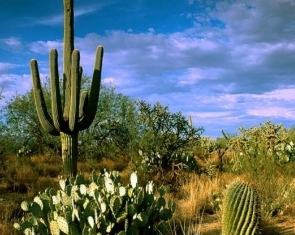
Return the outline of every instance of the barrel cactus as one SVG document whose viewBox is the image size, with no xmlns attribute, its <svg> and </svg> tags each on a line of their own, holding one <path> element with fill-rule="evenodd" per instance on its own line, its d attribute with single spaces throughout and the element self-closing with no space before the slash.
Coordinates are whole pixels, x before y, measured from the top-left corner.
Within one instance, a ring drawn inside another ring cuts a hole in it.
<svg viewBox="0 0 295 235">
<path fill-rule="evenodd" d="M 258 197 L 257 192 L 253 186 L 245 182 L 238 179 L 231 184 L 227 190 L 226 195 L 224 200 L 222 218 L 222 235 L 255 235 L 260 233 L 259 227 L 260 221 L 260 206 Z"/>
<path fill-rule="evenodd" d="M 64 30 L 63 73 L 63 90 L 60 94 L 58 64 L 58 57 L 56 49 L 52 49 L 50 53 L 50 74 L 51 96 L 51 114 L 48 112 L 42 90 L 39 74 L 37 61 L 35 59 L 31 60 L 31 71 L 33 83 L 33 88 L 36 107 L 37 112 L 41 125 L 45 131 L 53 135 L 58 135 L 61 137 L 63 168 L 65 176 L 70 177 L 77 175 L 78 132 L 87 129 L 93 121 L 96 113 L 99 96 L 101 77 L 101 73 L 103 53 L 103 49 L 101 46 L 97 47 L 96 56 L 90 94 L 86 91 L 81 91 L 81 85 L 82 67 L 80 67 L 80 54 L 78 50 L 74 50 L 74 27 L 73 0 L 64 0 Z"/>
</svg>

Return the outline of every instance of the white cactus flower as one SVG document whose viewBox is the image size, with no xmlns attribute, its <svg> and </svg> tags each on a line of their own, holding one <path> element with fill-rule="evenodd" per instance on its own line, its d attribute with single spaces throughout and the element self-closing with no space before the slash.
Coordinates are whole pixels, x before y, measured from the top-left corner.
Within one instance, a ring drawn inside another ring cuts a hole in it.
<svg viewBox="0 0 295 235">
<path fill-rule="evenodd" d="M 126 193 L 126 188 L 122 186 L 119 188 L 119 194 L 121 197 L 125 195 Z"/>
<path fill-rule="evenodd" d="M 146 192 L 149 194 L 153 194 L 153 187 L 154 185 L 152 181 L 148 181 L 150 182 L 146 185 Z"/>
<path fill-rule="evenodd" d="M 87 189 L 86 185 L 82 184 L 80 186 L 80 192 L 82 195 L 86 195 L 87 191 Z"/>
<path fill-rule="evenodd" d="M 89 194 L 89 196 L 94 197 L 95 195 L 95 190 L 99 189 L 98 188 L 98 186 L 95 182 L 91 182 L 87 190 L 87 194 Z"/>
<path fill-rule="evenodd" d="M 52 200 L 54 205 L 58 204 L 59 202 L 60 204 L 60 197 L 54 195 L 53 197 L 52 195 Z"/>
<path fill-rule="evenodd" d="M 64 191 L 66 187 L 66 180 L 64 179 L 60 179 L 59 182 L 60 188 Z"/>
<path fill-rule="evenodd" d="M 137 184 L 138 181 L 136 172 L 133 172 L 130 177 L 130 180 L 132 188 L 134 188 L 138 185 Z"/>
<path fill-rule="evenodd" d="M 105 178 L 105 186 L 108 193 L 113 194 L 114 194 L 114 185 L 113 181 L 109 178 Z"/>
<path fill-rule="evenodd" d="M 92 216 L 88 216 L 87 219 L 89 224 L 91 228 L 94 228 L 95 223 L 94 222 L 94 218 Z"/>
<path fill-rule="evenodd" d="M 102 214 L 103 213 L 106 211 L 106 202 L 105 204 L 104 202 L 100 204 Z"/>
</svg>

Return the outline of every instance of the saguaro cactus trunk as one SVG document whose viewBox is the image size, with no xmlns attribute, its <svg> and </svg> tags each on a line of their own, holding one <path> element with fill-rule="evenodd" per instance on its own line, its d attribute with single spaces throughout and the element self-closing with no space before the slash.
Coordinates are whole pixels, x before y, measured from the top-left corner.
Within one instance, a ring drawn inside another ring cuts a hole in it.
<svg viewBox="0 0 295 235">
<path fill-rule="evenodd" d="M 73 0 L 64 0 L 64 33 L 63 88 L 63 94 L 61 95 L 59 84 L 58 59 L 57 49 L 52 49 L 50 53 L 50 75 L 51 97 L 51 114 L 48 112 L 45 101 L 41 85 L 37 61 L 33 59 L 30 64 L 33 84 L 34 95 L 37 113 L 42 127 L 44 130 L 53 135 L 60 135 L 62 148 L 62 157 L 64 173 L 65 177 L 71 177 L 77 175 L 78 132 L 82 130 L 87 129 L 93 121 L 96 113 L 99 96 L 101 77 L 102 62 L 103 56 L 103 48 L 100 46 L 97 47 L 92 81 L 89 95 L 87 91 L 81 91 L 81 85 L 82 67 L 80 67 L 80 54 L 78 50 L 74 50 L 74 27 Z"/>
</svg>

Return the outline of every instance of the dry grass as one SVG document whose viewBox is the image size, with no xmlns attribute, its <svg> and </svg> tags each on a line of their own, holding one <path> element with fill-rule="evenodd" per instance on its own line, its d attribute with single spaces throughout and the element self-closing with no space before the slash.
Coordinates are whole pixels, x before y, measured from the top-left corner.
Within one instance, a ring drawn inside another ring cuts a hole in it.
<svg viewBox="0 0 295 235">
<path fill-rule="evenodd" d="M 263 234 L 271 234 L 275 235 L 280 234 L 284 234 L 288 235 L 295 234 L 295 208 L 295 180 L 290 182 L 290 177 L 281 175 L 279 178 L 268 177 L 268 185 L 265 185 L 266 181 L 261 182 L 261 184 L 257 186 L 257 182 L 252 182 L 247 175 L 241 175 L 237 176 L 227 173 L 223 173 L 212 179 L 211 179 L 204 175 L 191 174 L 187 175 L 188 180 L 183 183 L 178 194 L 171 194 L 167 196 L 177 203 L 177 208 L 170 226 L 170 235 L 179 234 L 204 234 L 212 235 L 221 233 L 221 215 L 223 194 L 224 194 L 227 185 L 234 181 L 234 179 L 238 177 L 250 182 L 255 183 L 258 190 L 259 194 L 263 194 L 264 200 L 268 199 L 269 201 L 273 200 L 273 205 L 280 205 L 279 213 L 274 217 L 270 217 L 268 213 L 262 211 L 262 228 Z"/>
<path fill-rule="evenodd" d="M 56 177 L 62 173 L 62 160 L 60 156 L 55 156 L 39 155 L 35 155 L 30 158 L 30 160 L 31 162 L 34 167 L 35 171 L 39 173 L 37 174 L 40 175 L 50 177 Z"/>
<path fill-rule="evenodd" d="M 0 190 L 1 199 L 0 204 L 0 234 L 3 235 L 13 235 L 18 234 L 17 232 L 13 227 L 13 223 L 19 221 L 23 215 L 23 214 L 20 208 L 20 203 L 24 200 L 28 200 L 29 198 L 27 194 L 12 193 L 6 194 L 2 191 L 4 189 L 3 185 L 1 185 Z"/>
<path fill-rule="evenodd" d="M 124 170 L 128 164 L 128 159 L 125 159 L 127 158 L 123 156 L 119 156 L 115 159 L 111 159 L 106 157 L 104 157 L 98 160 L 90 160 L 82 162 L 78 162 L 78 170 L 81 172 L 90 172 L 93 170 L 97 170 L 104 169 L 120 171 Z"/>
<path fill-rule="evenodd" d="M 284 174 L 284 171 L 274 172 L 268 169 L 262 174 L 255 179 L 250 175 L 236 175 L 229 173 L 225 173 L 219 174 L 211 179 L 205 175 L 199 175 L 191 173 L 183 173 L 178 190 L 167 194 L 167 199 L 171 199 L 176 202 L 177 208 L 170 225 L 169 235 L 180 234 L 209 234 L 207 235 L 220 234 L 221 228 L 220 223 L 221 219 L 222 199 L 227 185 L 231 183 L 237 177 L 239 177 L 253 183 L 257 188 L 261 198 L 270 204 L 279 205 L 280 210 L 276 218 L 267 218 L 265 211 L 263 218 L 263 234 L 295 234 L 294 222 L 295 212 L 295 180 L 291 177 L 292 173 Z M 48 187 L 54 188 L 58 188 L 57 175 L 61 174 L 61 157 L 39 156 L 33 156 L 31 160 L 27 159 L 22 160 L 11 158 L 9 161 L 9 167 L 2 172 L 5 177 L 5 184 L 0 182 L 0 198 L 4 199 L 0 204 L 0 234 L 6 235 L 11 234 L 18 234 L 12 227 L 13 223 L 21 218 L 20 203 L 24 200 L 31 200 L 38 192 L 43 191 Z M 85 177 L 93 170 L 107 169 L 120 171 L 124 184 L 128 184 L 130 173 L 136 170 L 132 164 L 127 161 L 125 157 L 120 157 L 114 160 L 105 158 L 99 161 L 94 161 L 78 162 L 78 170 L 83 173 Z M 12 193 L 7 191 L 13 185 L 17 188 L 21 184 L 28 188 L 26 192 L 21 194 L 16 192 Z M 138 172 L 139 179 L 142 183 L 153 178 L 142 172 Z"/>
<path fill-rule="evenodd" d="M 211 179 L 204 175 L 197 175 L 191 173 L 187 175 L 188 180 L 182 184 L 178 194 L 173 197 L 177 200 L 178 209 L 175 214 L 175 218 L 178 220 L 188 220 L 192 218 L 198 218 L 203 213 L 207 213 L 212 214 L 216 212 L 220 209 L 219 206 L 221 202 L 223 192 L 226 187 L 226 184 L 230 183 L 233 179 L 233 176 L 228 174 L 221 174 L 216 177 Z"/>
<path fill-rule="evenodd" d="M 212 232 L 207 234 L 220 234 L 220 223 L 216 224 L 216 220 L 220 222 L 220 212 L 223 193 L 226 187 L 226 185 L 233 181 L 233 176 L 229 174 L 221 174 L 216 177 L 211 179 L 205 175 L 199 175 L 191 173 L 187 174 L 183 183 L 178 193 L 176 194 L 168 194 L 167 197 L 177 203 L 177 209 L 170 224 L 170 230 L 169 234 L 202 234 L 207 228 L 203 225 L 210 220 L 210 222 L 214 228 L 214 233 L 209 229 Z M 211 215 L 216 215 L 213 220 Z"/>
</svg>

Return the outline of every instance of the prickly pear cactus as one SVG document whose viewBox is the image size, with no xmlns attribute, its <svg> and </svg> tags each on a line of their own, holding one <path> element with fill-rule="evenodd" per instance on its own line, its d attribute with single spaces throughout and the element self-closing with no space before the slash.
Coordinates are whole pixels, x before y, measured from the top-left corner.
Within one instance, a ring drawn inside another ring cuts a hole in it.
<svg viewBox="0 0 295 235">
<path fill-rule="evenodd" d="M 222 235 L 254 235 L 259 234 L 260 208 L 258 196 L 256 191 L 253 186 L 247 183 L 240 180 L 237 180 L 231 184 L 227 190 L 225 198 L 223 207 L 222 220 Z"/>
<path fill-rule="evenodd" d="M 87 185 L 82 175 L 78 175 L 74 178 L 71 178 L 67 185 L 65 179 L 60 179 L 60 190 L 47 189 L 36 197 L 32 203 L 23 202 L 20 207 L 27 213 L 21 224 L 15 224 L 14 227 L 25 234 L 58 235 L 63 234 L 76 235 L 80 234 L 84 235 L 99 234 L 117 234 L 124 235 L 154 234 L 156 229 L 161 230 L 167 228 L 167 222 L 172 216 L 176 208 L 174 203 L 164 198 L 166 191 L 165 187 L 161 187 L 155 192 L 153 182 L 148 182 L 145 187 L 139 187 L 137 180 L 137 176 L 135 172 L 130 175 L 130 184 L 126 186 L 121 185 L 119 173 L 114 171 L 112 172 L 104 171 L 99 174 L 93 172 Z"/>
</svg>

